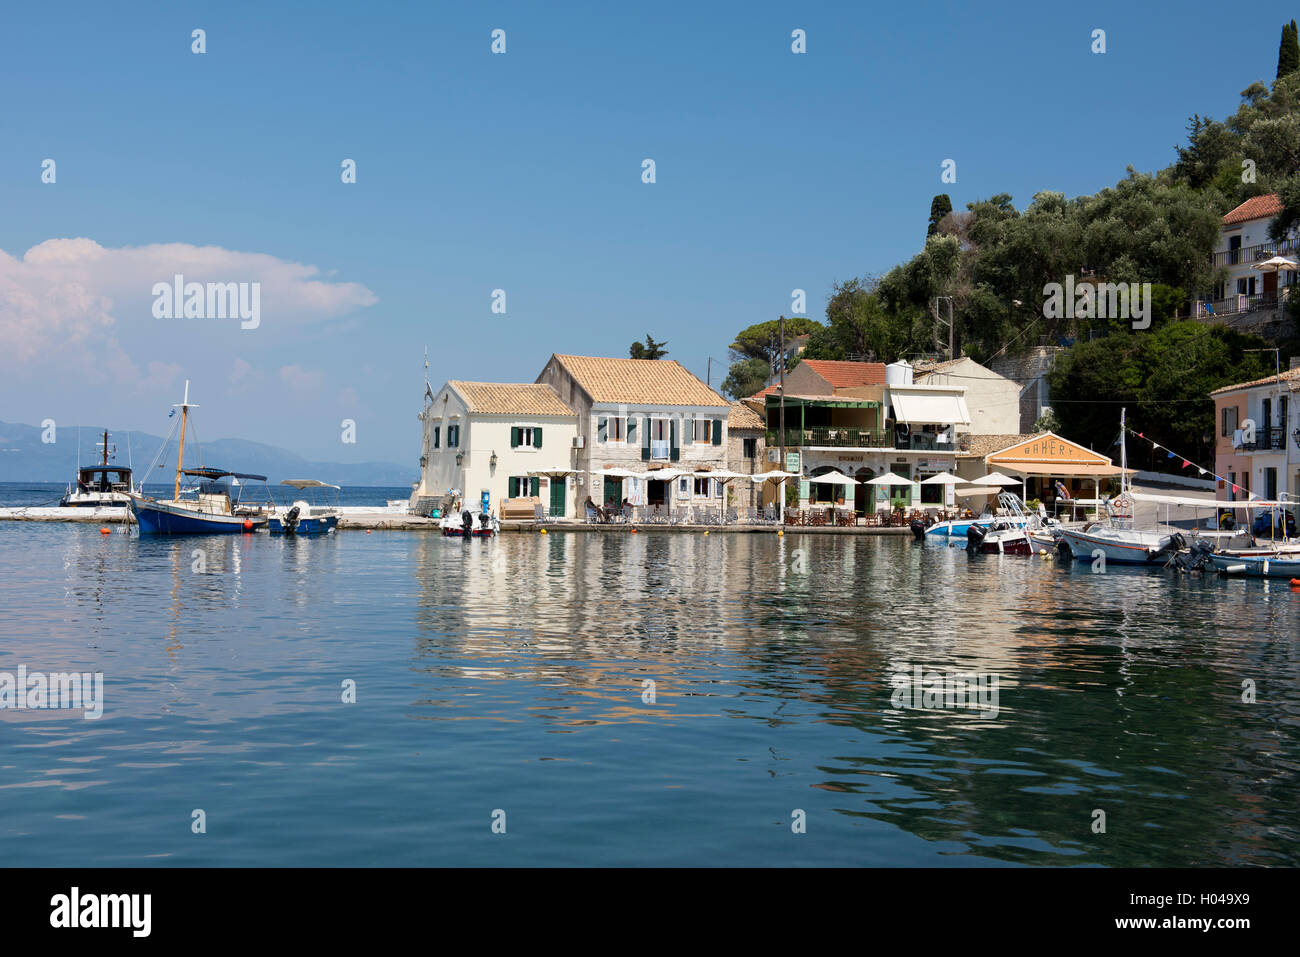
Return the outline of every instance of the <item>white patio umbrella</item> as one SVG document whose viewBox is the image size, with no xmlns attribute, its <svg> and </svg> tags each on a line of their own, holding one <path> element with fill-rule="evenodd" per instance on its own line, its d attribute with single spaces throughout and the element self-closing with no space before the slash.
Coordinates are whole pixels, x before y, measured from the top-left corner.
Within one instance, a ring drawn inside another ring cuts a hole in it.
<svg viewBox="0 0 1300 957">
<path fill-rule="evenodd" d="M 862 483 L 837 471 L 832 471 L 823 474 L 810 476 L 809 481 L 815 483 L 851 486 L 855 486 Z"/>
<path fill-rule="evenodd" d="M 1299 271 L 1300 267 L 1295 260 L 1279 255 L 1275 255 L 1269 259 L 1256 263 L 1252 266 L 1252 270 L 1264 272 Z"/>
<path fill-rule="evenodd" d="M 912 480 L 898 475 L 892 472 L 888 472 L 882 475 L 867 481 L 866 484 L 878 486 L 904 486 L 912 484 Z"/>
<path fill-rule="evenodd" d="M 800 474 L 776 469 L 750 476 L 751 480 L 757 483 L 765 482 L 770 480 L 778 481 L 779 485 L 777 494 L 778 502 L 778 519 L 784 524 L 785 481 L 790 478 L 798 478 Z"/>
<path fill-rule="evenodd" d="M 551 478 L 559 478 L 574 474 L 577 474 L 577 470 L 569 468 L 556 466 L 552 468 L 542 468 L 530 470 L 524 474 L 531 476 L 539 476 Z"/>
<path fill-rule="evenodd" d="M 947 472 L 942 472 L 920 481 L 920 484 L 925 485 L 943 484 L 944 485 L 956 485 L 963 484 L 967 481 Z"/>
<path fill-rule="evenodd" d="M 1017 484 L 1021 484 L 1022 480 L 1012 478 L 1000 472 L 994 472 L 971 481 L 971 485 L 982 486 L 1013 486 Z"/>
</svg>

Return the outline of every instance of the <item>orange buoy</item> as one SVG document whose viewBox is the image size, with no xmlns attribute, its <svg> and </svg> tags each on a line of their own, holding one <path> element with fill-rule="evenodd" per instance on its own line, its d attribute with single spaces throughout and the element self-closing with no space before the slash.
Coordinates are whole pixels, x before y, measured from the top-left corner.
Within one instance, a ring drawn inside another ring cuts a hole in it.
<svg viewBox="0 0 1300 957">
<path fill-rule="evenodd" d="M 367 534 L 371 534 L 371 530 L 367 528 L 366 533 Z"/>
<path fill-rule="evenodd" d="M 1296 587 L 1300 587 L 1300 579 L 1293 578 L 1290 581 L 1291 586 Z"/>
<path fill-rule="evenodd" d="M 243 530 L 246 532 L 252 531 L 253 527 L 253 523 L 249 520 L 246 519 L 243 524 Z"/>
<path fill-rule="evenodd" d="M 107 527 L 100 527 L 100 533 L 106 535 L 111 534 L 111 530 Z"/>
<path fill-rule="evenodd" d="M 630 529 L 631 534 L 632 533 L 638 533 L 638 529 L 634 527 Z"/>
</svg>

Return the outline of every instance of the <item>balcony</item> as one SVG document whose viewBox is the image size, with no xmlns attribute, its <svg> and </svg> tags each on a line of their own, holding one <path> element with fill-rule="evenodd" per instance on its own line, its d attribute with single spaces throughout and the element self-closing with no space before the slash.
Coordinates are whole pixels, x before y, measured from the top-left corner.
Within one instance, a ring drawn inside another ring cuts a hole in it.
<svg viewBox="0 0 1300 957">
<path fill-rule="evenodd" d="M 1249 266 L 1277 255 L 1292 255 L 1300 246 L 1300 240 L 1293 239 L 1278 243 L 1267 243 L 1214 253 L 1211 257 L 1211 266 L 1216 267 L 1227 267 L 1243 265 Z"/>
<path fill-rule="evenodd" d="M 1286 449 L 1286 429 L 1279 427 L 1268 428 L 1258 427 L 1255 434 L 1256 438 L 1254 442 L 1247 442 L 1242 444 L 1242 450 L 1247 452 L 1266 451 L 1281 451 Z"/>
<path fill-rule="evenodd" d="M 956 451 L 953 442 L 940 442 L 940 433 L 912 431 L 906 442 L 896 442 L 894 447 L 902 449 L 936 451 Z"/>
<path fill-rule="evenodd" d="M 797 428 L 786 428 L 785 433 L 785 442 L 781 443 L 779 430 L 767 430 L 765 442 L 768 448 L 777 447 L 783 444 L 788 447 L 800 447 L 889 448 L 893 447 L 892 433 L 882 430 L 833 427 L 815 427 L 801 430 Z"/>
</svg>

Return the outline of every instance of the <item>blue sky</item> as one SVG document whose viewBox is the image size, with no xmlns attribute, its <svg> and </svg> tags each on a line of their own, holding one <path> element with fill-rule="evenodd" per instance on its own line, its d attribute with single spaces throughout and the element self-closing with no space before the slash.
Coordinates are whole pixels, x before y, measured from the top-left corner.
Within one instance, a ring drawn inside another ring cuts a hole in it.
<svg viewBox="0 0 1300 957">
<path fill-rule="evenodd" d="M 1078 195 L 1115 183 L 1130 164 L 1144 171 L 1168 165 L 1192 112 L 1223 118 L 1252 80 L 1273 78 L 1282 14 L 1225 15 L 1223 4 L 1189 3 L 1152 11 L 1135 4 L 537 4 L 264 4 L 208 3 L 6 5 L 0 37 L 5 107 L 0 112 L 0 325 L 0 420 L 98 425 L 165 432 L 167 408 L 190 378 L 204 435 L 264 440 L 322 459 L 415 462 L 426 343 L 431 377 L 531 382 L 552 352 L 619 355 L 649 331 L 700 377 L 742 327 L 790 312 L 791 289 L 807 290 L 809 316 L 821 318 L 832 281 L 886 270 L 920 248 L 932 195 L 948 191 L 956 205 L 1008 191 L 1021 209 L 1040 188 Z M 262 326 L 153 318 L 151 283 L 171 280 L 175 260 L 197 281 L 265 280 Z M 356 445 L 340 443 L 342 418 L 357 420 Z M 289 263 L 319 271 L 274 285 Z M 29 249 L 79 237 L 96 245 L 51 245 L 24 265 Z M 506 54 L 490 53 L 492 29 L 506 30 Z M 340 183 L 343 159 L 357 161 L 357 183 Z M 1090 52 L 1092 29 L 1106 30 L 1107 53 Z M 957 183 L 940 183 L 941 162 L 957 161 Z M 206 30 L 206 54 L 191 53 L 192 29 Z M 791 53 L 793 29 L 806 30 L 807 54 Z M 657 183 L 641 183 L 642 159 L 655 159 Z M 506 290 L 506 315 L 491 313 L 491 292 Z M 40 182 L 43 159 L 57 161 L 57 182 Z M 184 243 L 139 256 L 118 250 Z M 185 246 L 214 248 L 187 260 Z"/>
</svg>

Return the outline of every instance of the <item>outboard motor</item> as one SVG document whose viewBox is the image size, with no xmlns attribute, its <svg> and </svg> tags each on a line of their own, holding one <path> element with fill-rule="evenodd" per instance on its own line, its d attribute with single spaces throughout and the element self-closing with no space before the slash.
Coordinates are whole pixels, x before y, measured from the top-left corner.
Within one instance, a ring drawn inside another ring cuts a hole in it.
<svg viewBox="0 0 1300 957">
<path fill-rule="evenodd" d="M 973 554 L 978 552 L 984 540 L 986 533 L 985 529 L 976 524 L 971 524 L 968 529 L 967 534 L 967 551 Z"/>
<path fill-rule="evenodd" d="M 923 541 L 927 526 L 925 522 L 918 518 L 913 518 L 909 524 L 913 535 L 916 541 Z"/>
<path fill-rule="evenodd" d="M 300 507 L 295 505 L 286 513 L 282 522 L 285 534 L 293 534 L 296 530 L 298 524 L 300 512 Z"/>
<path fill-rule="evenodd" d="M 468 539 L 472 537 L 473 523 L 473 516 L 469 509 L 465 509 L 462 513 L 462 527 L 464 539 Z"/>
</svg>

